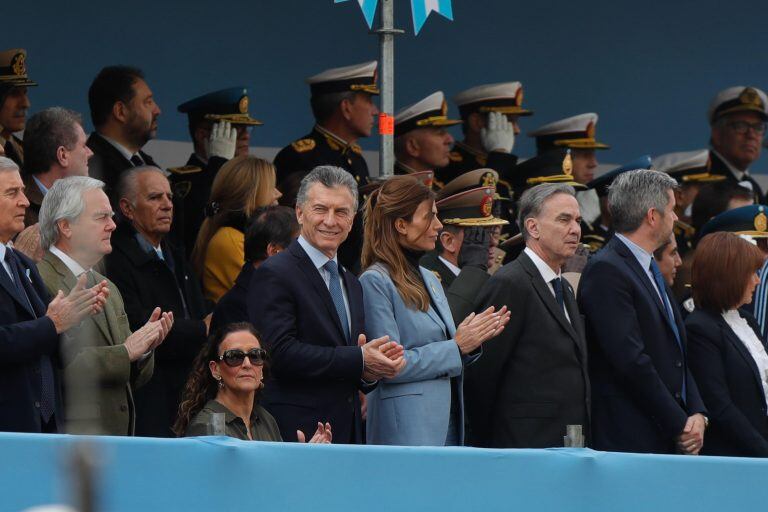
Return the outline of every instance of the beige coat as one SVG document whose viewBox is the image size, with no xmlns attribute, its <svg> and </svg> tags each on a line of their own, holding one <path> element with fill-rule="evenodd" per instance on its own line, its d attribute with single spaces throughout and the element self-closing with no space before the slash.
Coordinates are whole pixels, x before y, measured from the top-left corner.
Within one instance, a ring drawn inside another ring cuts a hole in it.
<svg viewBox="0 0 768 512">
<path fill-rule="evenodd" d="M 135 409 L 132 390 L 146 383 L 153 373 L 154 354 L 141 362 L 131 363 L 124 342 L 131 333 L 122 298 L 118 289 L 112 282 L 108 281 L 110 293 L 104 310 L 97 315 L 86 318 L 81 324 L 64 333 L 61 340 L 61 350 L 65 368 L 64 375 L 65 401 L 67 424 L 65 428 L 68 433 L 94 433 L 110 435 L 133 435 L 135 427 Z M 69 293 L 76 283 L 76 277 L 59 258 L 47 250 L 38 265 L 38 269 L 51 295 L 55 296 L 59 290 Z M 107 279 L 94 271 L 96 282 Z"/>
</svg>

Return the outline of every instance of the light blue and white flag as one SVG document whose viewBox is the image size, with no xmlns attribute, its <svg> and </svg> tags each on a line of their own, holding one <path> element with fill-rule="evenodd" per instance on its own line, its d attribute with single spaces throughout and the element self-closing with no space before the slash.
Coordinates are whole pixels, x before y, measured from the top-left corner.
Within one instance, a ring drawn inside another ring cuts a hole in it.
<svg viewBox="0 0 768 512">
<path fill-rule="evenodd" d="M 359 4 L 364 15 L 366 21 L 369 27 L 372 28 L 373 21 L 375 16 L 378 3 L 378 0 L 357 0 L 358 4 Z M 349 1 L 347 0 L 334 0 L 334 3 L 339 3 Z"/>
<path fill-rule="evenodd" d="M 431 12 L 435 12 L 452 21 L 453 17 L 451 0 L 411 0 L 412 14 L 415 33 L 417 35 Z"/>
</svg>

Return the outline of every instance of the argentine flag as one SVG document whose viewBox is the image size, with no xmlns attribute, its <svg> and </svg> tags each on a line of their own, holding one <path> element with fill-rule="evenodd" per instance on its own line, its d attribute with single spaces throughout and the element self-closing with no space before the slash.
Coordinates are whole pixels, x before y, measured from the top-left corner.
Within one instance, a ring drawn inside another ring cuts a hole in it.
<svg viewBox="0 0 768 512">
<path fill-rule="evenodd" d="M 430 13 L 434 11 L 448 19 L 453 20 L 451 0 L 411 0 L 412 14 L 414 26 L 415 34 L 418 34 Z"/>
<path fill-rule="evenodd" d="M 375 16 L 378 2 L 378 0 L 357 0 L 363 12 L 364 16 L 369 28 L 372 28 L 373 21 Z M 348 0 L 334 0 L 334 3 L 340 3 Z"/>
</svg>

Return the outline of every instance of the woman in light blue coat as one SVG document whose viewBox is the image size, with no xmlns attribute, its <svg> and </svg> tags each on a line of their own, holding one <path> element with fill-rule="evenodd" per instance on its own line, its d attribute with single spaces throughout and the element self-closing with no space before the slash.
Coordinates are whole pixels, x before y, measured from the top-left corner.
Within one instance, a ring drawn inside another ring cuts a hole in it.
<svg viewBox="0 0 768 512">
<path fill-rule="evenodd" d="M 481 344 L 501 332 L 510 318 L 505 308 L 497 312 L 491 308 L 477 315 L 471 314 L 456 329 L 442 286 L 433 273 L 417 264 L 424 252 L 434 249 L 441 224 L 437 218 L 434 193 L 418 179 L 410 176 L 397 176 L 387 180 L 369 199 L 365 209 L 365 238 L 362 255 L 364 272 L 360 279 L 363 288 L 367 338 L 372 339 L 387 335 L 405 348 L 406 365 L 396 378 L 381 380 L 376 389 L 368 395 L 367 440 L 369 444 L 446 446 L 464 444 L 463 367 L 479 357 Z"/>
</svg>

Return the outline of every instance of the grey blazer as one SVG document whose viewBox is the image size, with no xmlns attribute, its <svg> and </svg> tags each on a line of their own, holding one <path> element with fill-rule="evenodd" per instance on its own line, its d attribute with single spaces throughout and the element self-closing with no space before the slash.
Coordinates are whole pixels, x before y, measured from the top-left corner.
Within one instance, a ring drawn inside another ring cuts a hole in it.
<svg viewBox="0 0 768 512">
<path fill-rule="evenodd" d="M 381 264 L 374 264 L 359 277 L 363 289 L 367 336 L 369 340 L 386 335 L 402 344 L 405 350 L 406 365 L 402 372 L 393 379 L 381 380 L 377 388 L 368 395 L 367 440 L 368 444 L 443 446 L 445 442 L 449 425 L 451 405 L 451 379 L 455 377 L 458 393 L 460 416 L 458 420 L 459 434 L 462 444 L 464 439 L 463 366 L 472 362 L 480 355 L 462 356 L 454 339 L 456 329 L 446 297 L 439 281 L 431 271 L 420 266 L 421 274 L 433 304 L 426 313 L 406 306 L 390 277 L 387 267 Z"/>
</svg>

